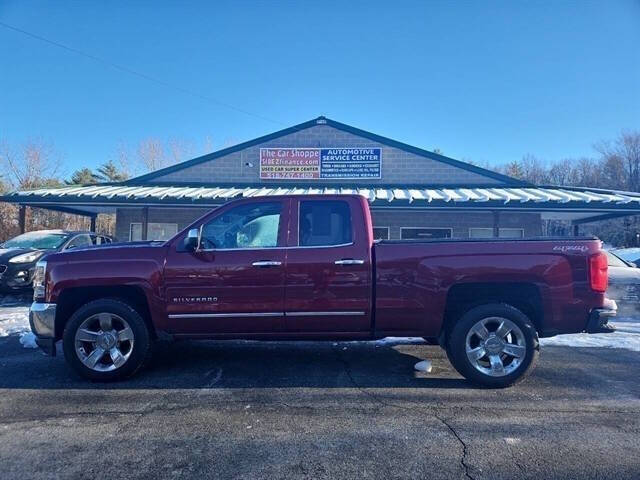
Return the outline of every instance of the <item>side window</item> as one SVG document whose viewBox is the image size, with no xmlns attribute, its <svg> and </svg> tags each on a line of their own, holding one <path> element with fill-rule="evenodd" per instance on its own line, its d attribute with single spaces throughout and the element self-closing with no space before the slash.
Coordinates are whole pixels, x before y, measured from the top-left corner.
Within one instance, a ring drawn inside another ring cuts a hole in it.
<svg viewBox="0 0 640 480">
<path fill-rule="evenodd" d="M 88 246 L 93 244 L 91 240 L 90 236 L 85 234 L 86 235 L 79 235 L 72 239 L 68 246 L 67 245 L 66 249 L 78 248 L 79 247 Z"/>
<path fill-rule="evenodd" d="M 142 223 L 130 223 L 129 241 L 141 241 L 142 239 Z"/>
<path fill-rule="evenodd" d="M 348 203 L 343 201 L 301 201 L 300 206 L 299 231 L 299 246 L 330 246 L 335 245 L 348 244 L 352 242 L 352 225 L 350 209 Z"/>
<path fill-rule="evenodd" d="M 202 235 L 202 249 L 226 249 L 237 248 L 241 249 L 278 247 L 278 236 L 282 206 L 280 202 L 263 202 L 238 206 L 218 216 L 203 226 Z"/>
</svg>

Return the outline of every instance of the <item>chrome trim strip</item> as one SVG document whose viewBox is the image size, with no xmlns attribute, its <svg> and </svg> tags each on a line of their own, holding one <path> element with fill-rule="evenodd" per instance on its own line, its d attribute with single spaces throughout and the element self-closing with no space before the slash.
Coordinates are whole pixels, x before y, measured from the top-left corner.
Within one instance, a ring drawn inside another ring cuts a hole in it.
<svg viewBox="0 0 640 480">
<path fill-rule="evenodd" d="M 324 312 L 320 311 L 310 311 L 308 312 L 285 312 L 285 316 L 360 316 L 365 315 L 365 311 L 328 311 Z"/>
<path fill-rule="evenodd" d="M 230 318 L 237 317 L 273 317 L 284 316 L 284 312 L 256 312 L 254 313 L 248 312 L 246 313 L 202 313 L 170 314 L 167 316 L 171 319 L 184 318 L 222 318 L 226 317 Z"/>
<path fill-rule="evenodd" d="M 252 317 L 269 317 L 292 316 L 362 316 L 366 314 L 364 311 L 328 311 L 324 312 L 320 311 L 310 311 L 308 312 L 281 312 L 229 313 L 195 313 L 191 314 L 187 313 L 183 314 L 170 314 L 167 316 L 171 319 L 190 318 L 223 318 Z"/>
<path fill-rule="evenodd" d="M 259 267 L 279 266 L 283 263 L 279 261 L 275 261 L 267 260 L 265 261 L 257 261 L 252 263 L 252 266 Z"/>
</svg>

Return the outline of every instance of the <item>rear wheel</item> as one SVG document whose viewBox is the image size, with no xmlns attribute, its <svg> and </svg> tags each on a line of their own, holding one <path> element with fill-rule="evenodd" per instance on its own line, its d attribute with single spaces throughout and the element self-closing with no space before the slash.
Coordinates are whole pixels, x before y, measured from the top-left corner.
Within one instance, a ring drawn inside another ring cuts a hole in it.
<svg viewBox="0 0 640 480">
<path fill-rule="evenodd" d="M 534 367 L 539 355 L 539 344 L 535 327 L 529 318 L 519 310 L 507 304 L 489 304 L 476 307 L 465 313 L 456 323 L 452 329 L 447 342 L 447 355 L 457 371 L 470 381 L 485 386 L 497 388 L 507 387 L 523 380 Z"/>
<path fill-rule="evenodd" d="M 128 304 L 116 299 L 99 299 L 91 302 L 78 309 L 67 322 L 63 335 L 63 347 L 65 358 L 78 374 L 88 379 L 102 381 L 110 381 L 122 379 L 131 376 L 141 368 L 149 358 L 151 350 L 151 339 L 145 323 L 139 313 Z"/>
</svg>

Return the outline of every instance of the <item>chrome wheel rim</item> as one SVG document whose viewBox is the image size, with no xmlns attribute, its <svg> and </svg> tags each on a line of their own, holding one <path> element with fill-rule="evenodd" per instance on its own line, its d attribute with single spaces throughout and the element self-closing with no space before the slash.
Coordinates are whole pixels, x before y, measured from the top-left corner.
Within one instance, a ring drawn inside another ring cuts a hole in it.
<svg viewBox="0 0 640 480">
<path fill-rule="evenodd" d="M 134 342 L 134 333 L 125 319 L 113 313 L 103 312 L 91 316 L 82 322 L 75 335 L 75 348 L 76 354 L 82 363 L 91 370 L 99 372 L 106 372 L 115 370 L 123 366 L 129 358 L 133 350 Z"/>
<path fill-rule="evenodd" d="M 465 344 L 467 358 L 476 370 L 486 375 L 494 377 L 500 377 L 508 375 L 517 369 L 525 359 L 527 346 L 523 332 L 515 323 L 508 319 L 500 317 L 487 317 L 474 324 L 467 334 Z"/>
</svg>

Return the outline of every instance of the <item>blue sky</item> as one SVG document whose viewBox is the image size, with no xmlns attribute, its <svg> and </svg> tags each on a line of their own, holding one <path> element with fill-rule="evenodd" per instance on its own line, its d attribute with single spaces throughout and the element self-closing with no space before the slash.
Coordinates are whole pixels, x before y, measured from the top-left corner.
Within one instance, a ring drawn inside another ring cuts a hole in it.
<svg viewBox="0 0 640 480">
<path fill-rule="evenodd" d="M 482 163 L 501 164 L 531 153 L 546 161 L 592 155 L 595 141 L 614 138 L 622 129 L 640 129 L 640 1 L 630 0 L 609 1 L 347 2 L 325 0 L 318 2 L 40 2 L 0 1 L 0 21 L 166 82 L 174 87 L 163 86 L 0 26 L 0 139 L 14 144 L 33 136 L 53 141 L 67 172 L 79 167 L 97 165 L 114 156 L 120 142 L 132 146 L 144 138 L 180 138 L 201 145 L 208 136 L 215 146 L 247 140 L 321 115 L 421 147 L 441 149 L 447 156 Z M 202 97 L 181 92 L 185 89 Z"/>
</svg>

